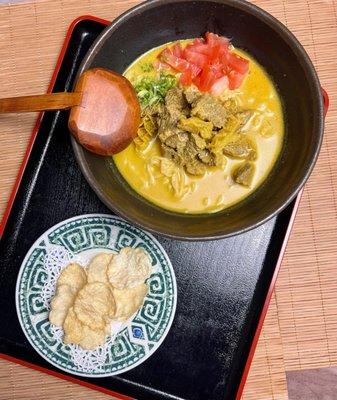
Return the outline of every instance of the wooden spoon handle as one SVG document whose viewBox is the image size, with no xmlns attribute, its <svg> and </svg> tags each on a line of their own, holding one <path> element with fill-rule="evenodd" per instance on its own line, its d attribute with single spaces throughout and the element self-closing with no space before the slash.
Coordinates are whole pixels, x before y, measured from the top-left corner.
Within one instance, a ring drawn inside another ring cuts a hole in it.
<svg viewBox="0 0 337 400">
<path fill-rule="evenodd" d="M 0 99 L 0 113 L 23 112 L 41 111 L 48 110 L 52 110 L 67 109 L 80 104 L 82 97 L 82 93 L 76 92 L 71 92 L 69 93 L 66 92 L 62 93 L 56 93 L 40 95 L 28 96 L 17 97 Z"/>
</svg>

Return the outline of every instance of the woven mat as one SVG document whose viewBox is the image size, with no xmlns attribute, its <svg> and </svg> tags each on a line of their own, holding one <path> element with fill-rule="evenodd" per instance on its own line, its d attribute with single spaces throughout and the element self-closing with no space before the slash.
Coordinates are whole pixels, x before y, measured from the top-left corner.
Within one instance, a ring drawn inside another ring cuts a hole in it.
<svg viewBox="0 0 337 400">
<path fill-rule="evenodd" d="M 314 61 L 322 83 L 330 95 L 331 104 L 326 123 L 326 133 L 322 151 L 316 167 L 305 190 L 272 301 L 265 322 L 243 396 L 243 400 L 287 400 L 285 371 L 337 365 L 337 208 L 336 204 L 337 192 L 337 133 L 334 128 L 337 124 L 337 76 L 335 64 L 335 56 L 337 41 L 337 0 L 255 0 L 254 3 L 264 8 L 288 26 L 300 40 Z M 40 93 L 46 91 L 67 28 L 72 20 L 79 15 L 90 14 L 110 20 L 139 1 L 136 0 L 42 0 L 33 2 L 0 4 L 0 77 L 1 97 Z M 47 397 L 53 399 L 103 399 L 107 396 L 5 361 L 0 361 L 0 399 L 42 399 Z M 36 117 L 30 114 L 15 116 L 5 115 L 0 120 L 0 216 L 8 199 Z"/>
</svg>

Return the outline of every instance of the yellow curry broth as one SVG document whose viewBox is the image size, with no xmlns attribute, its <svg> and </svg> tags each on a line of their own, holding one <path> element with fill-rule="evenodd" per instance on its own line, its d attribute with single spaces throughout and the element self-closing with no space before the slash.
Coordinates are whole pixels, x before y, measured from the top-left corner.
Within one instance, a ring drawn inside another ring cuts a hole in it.
<svg viewBox="0 0 337 400">
<path fill-rule="evenodd" d="M 151 202 L 163 208 L 177 212 L 188 213 L 209 213 L 216 212 L 235 204 L 248 196 L 263 182 L 275 163 L 282 147 L 284 131 L 284 126 L 281 103 L 273 83 L 260 65 L 245 52 L 235 48 L 235 52 L 250 60 L 250 68 L 249 73 L 241 87 L 235 91 L 229 91 L 224 94 L 234 95 L 239 106 L 243 109 L 257 110 L 247 127 L 247 136 L 254 138 L 257 148 L 257 159 L 255 163 L 255 174 L 250 188 L 234 183 L 231 178 L 231 172 L 234 166 L 240 164 L 243 160 L 233 160 L 228 157 L 226 165 L 222 168 L 216 167 L 208 167 L 207 172 L 204 176 L 200 177 L 189 175 L 183 171 L 181 179 L 184 183 L 184 195 L 177 196 L 174 192 L 168 178 L 163 175 L 153 161 L 161 155 L 159 144 L 156 140 L 144 153 L 140 153 L 132 143 L 126 150 L 114 156 L 114 161 L 121 174 L 135 191 Z M 150 51 L 142 56 L 131 65 L 124 74 L 131 82 L 135 82 L 142 76 L 154 76 L 156 71 L 143 72 L 142 66 L 154 61 L 165 45 Z"/>
</svg>

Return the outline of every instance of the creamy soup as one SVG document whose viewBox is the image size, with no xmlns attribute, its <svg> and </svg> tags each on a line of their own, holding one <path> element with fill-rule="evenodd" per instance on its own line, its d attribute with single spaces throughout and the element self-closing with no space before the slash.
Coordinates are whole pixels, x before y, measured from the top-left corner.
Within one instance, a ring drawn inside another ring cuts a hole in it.
<svg viewBox="0 0 337 400">
<path fill-rule="evenodd" d="M 241 201 L 255 191 L 267 177 L 274 165 L 280 153 L 284 135 L 284 125 L 281 101 L 271 79 L 261 66 L 247 53 L 231 47 L 233 53 L 249 61 L 249 70 L 240 87 L 233 90 L 225 88 L 222 93 L 217 95 L 217 99 L 225 104 L 229 100 L 241 113 L 248 110 L 247 118 L 241 125 L 238 135 L 246 142 L 253 143 L 254 156 L 232 156 L 228 148 L 220 163 L 215 165 L 210 162 L 206 167 L 198 162 L 202 168 L 202 173 L 195 175 L 179 164 L 174 164 L 174 173 L 172 165 L 165 162 L 162 143 L 156 133 L 144 148 L 137 147 L 137 142 L 133 143 L 125 150 L 114 157 L 114 162 L 122 176 L 136 192 L 151 202 L 165 209 L 181 213 L 211 213 L 220 211 Z M 158 66 L 158 55 L 166 48 L 172 48 L 173 42 L 151 50 L 139 58 L 126 70 L 124 75 L 136 86 L 143 78 L 156 79 L 159 73 L 157 69 L 152 67 L 153 63 Z M 200 146 L 209 157 L 208 147 L 217 134 L 223 133 L 221 129 L 213 126 L 212 139 L 198 135 L 203 141 Z M 249 181 L 245 182 L 245 163 L 253 168 Z M 212 124 L 207 121 L 201 121 L 197 120 L 207 129 Z M 193 115 L 201 116 L 192 110 L 192 114 L 183 117 L 183 122 Z M 182 48 L 191 41 L 180 41 Z M 238 170 L 243 175 L 238 177 Z M 164 146 L 170 150 L 165 141 Z M 179 129 L 183 129 L 180 121 Z M 164 163 L 168 170 L 163 169 Z M 192 133 L 186 133 L 184 138 Z"/>
</svg>

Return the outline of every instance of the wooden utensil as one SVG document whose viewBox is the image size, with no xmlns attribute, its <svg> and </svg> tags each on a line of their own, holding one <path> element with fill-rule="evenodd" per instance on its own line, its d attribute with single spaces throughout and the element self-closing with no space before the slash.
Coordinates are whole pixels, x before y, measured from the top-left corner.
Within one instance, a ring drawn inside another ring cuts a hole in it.
<svg viewBox="0 0 337 400">
<path fill-rule="evenodd" d="M 86 71 L 79 77 L 74 92 L 68 92 L 0 99 L 0 113 L 17 112 L 24 112 L 67 109 L 71 108 L 68 125 L 71 132 L 84 147 L 97 154 L 104 155 L 110 155 L 118 153 L 127 147 L 137 135 L 137 131 L 140 121 L 140 108 L 136 93 L 128 80 L 120 74 L 101 68 L 94 68 Z"/>
</svg>

